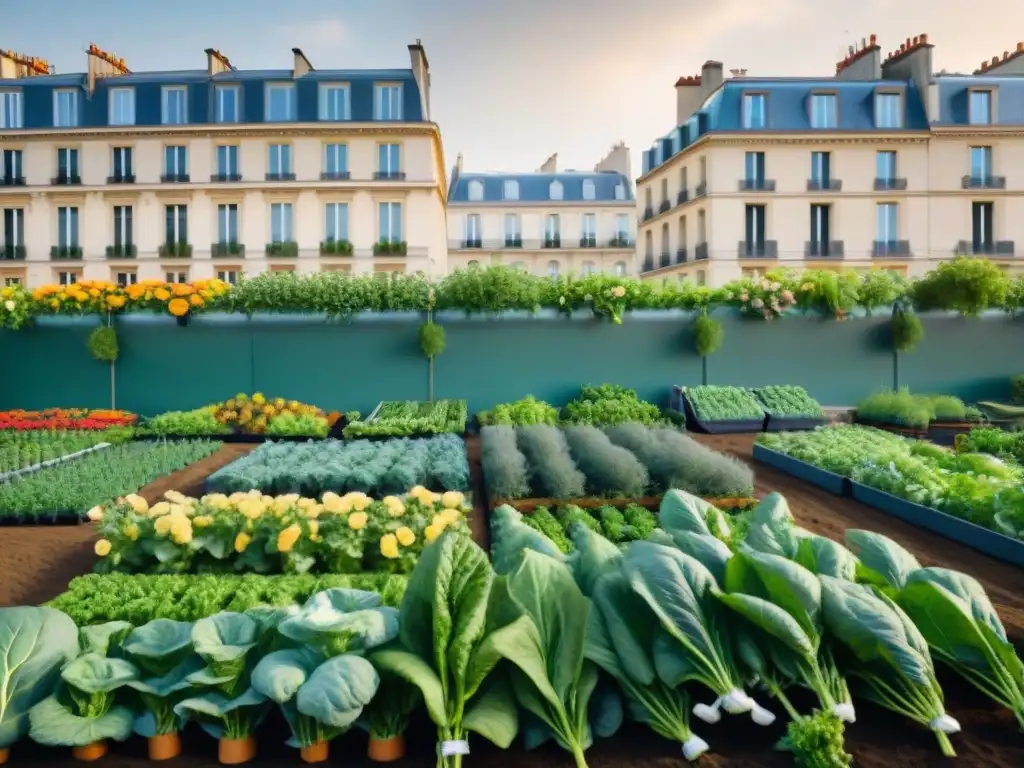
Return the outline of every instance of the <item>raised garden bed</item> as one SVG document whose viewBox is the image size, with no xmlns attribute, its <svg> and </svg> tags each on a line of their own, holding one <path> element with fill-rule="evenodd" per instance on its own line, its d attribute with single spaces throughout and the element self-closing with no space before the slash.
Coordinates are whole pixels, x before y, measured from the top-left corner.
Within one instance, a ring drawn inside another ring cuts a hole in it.
<svg viewBox="0 0 1024 768">
<path fill-rule="evenodd" d="M 705 421 L 699 419 L 689 398 L 684 390 L 682 400 L 688 429 L 697 431 L 706 434 L 732 434 L 762 432 L 765 428 L 766 418 L 737 420 Z"/>
<path fill-rule="evenodd" d="M 773 432 L 811 430 L 829 423 L 825 418 L 807 418 L 783 416 L 776 416 L 769 414 L 765 422 L 764 431 Z"/>
<path fill-rule="evenodd" d="M 851 480 L 851 492 L 854 499 L 874 508 L 899 518 L 915 526 L 926 529 L 1000 560 L 1024 568 L 1024 542 L 1011 538 L 1000 533 L 929 507 L 912 502 Z"/>
<path fill-rule="evenodd" d="M 953 445 L 957 436 L 961 434 L 969 434 L 972 430 L 984 425 L 978 422 L 930 422 L 927 432 L 927 438 L 932 442 L 943 445 Z"/>
<path fill-rule="evenodd" d="M 837 496 L 849 495 L 851 481 L 847 477 L 818 468 L 811 464 L 757 444 L 753 448 L 753 458 L 757 461 L 768 465 L 778 470 L 823 489 Z"/>
<path fill-rule="evenodd" d="M 14 478 L 32 474 L 44 469 L 64 463 L 74 459 L 109 447 L 111 443 L 99 443 L 69 454 L 44 461 L 24 467 L 6 473 L 0 474 L 0 483 L 6 482 Z"/>
<path fill-rule="evenodd" d="M 855 423 L 882 430 L 910 438 L 921 439 L 928 439 L 928 430 L 905 427 L 893 424 L 862 419 L 857 415 Z"/>
</svg>

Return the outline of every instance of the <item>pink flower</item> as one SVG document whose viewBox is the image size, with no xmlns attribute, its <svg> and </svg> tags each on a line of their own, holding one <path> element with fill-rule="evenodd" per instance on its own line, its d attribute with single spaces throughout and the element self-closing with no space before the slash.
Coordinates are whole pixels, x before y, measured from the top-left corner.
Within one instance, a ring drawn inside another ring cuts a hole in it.
<svg viewBox="0 0 1024 768">
<path fill-rule="evenodd" d="M 749 300 L 749 294 L 745 292 L 740 295 L 740 301 L 745 302 Z"/>
<path fill-rule="evenodd" d="M 781 293 L 782 300 L 788 303 L 792 303 L 794 300 L 794 295 L 790 290 L 786 290 Z"/>
</svg>

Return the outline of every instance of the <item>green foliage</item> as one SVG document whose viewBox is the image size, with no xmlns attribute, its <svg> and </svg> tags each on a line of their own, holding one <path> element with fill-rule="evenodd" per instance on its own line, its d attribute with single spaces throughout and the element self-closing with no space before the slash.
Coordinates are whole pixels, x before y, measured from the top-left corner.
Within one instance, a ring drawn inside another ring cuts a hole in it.
<svg viewBox="0 0 1024 768">
<path fill-rule="evenodd" d="M 482 412 L 477 416 L 483 426 L 493 425 L 526 426 L 534 424 L 542 424 L 557 425 L 559 418 L 559 412 L 557 408 L 545 402 L 535 399 L 531 394 L 515 402 L 496 405 L 493 411 Z"/>
<path fill-rule="evenodd" d="M 753 389 L 752 393 L 768 414 L 779 417 L 822 418 L 823 412 L 820 404 L 810 396 L 808 392 L 802 387 L 793 385 L 778 385 Z"/>
<path fill-rule="evenodd" d="M 1016 405 L 1024 406 L 1024 374 L 1013 375 L 1011 379 L 1011 402 Z"/>
<path fill-rule="evenodd" d="M 686 394 L 698 418 L 704 421 L 763 420 L 765 413 L 763 408 L 754 396 L 744 389 L 739 387 L 709 385 L 687 388 Z"/>
<path fill-rule="evenodd" d="M 844 743 L 844 723 L 832 713 L 818 710 L 812 715 L 796 720 L 791 720 L 787 726 L 787 732 L 783 744 L 786 750 L 793 752 L 795 765 L 799 768 L 842 768 L 853 764 L 852 756 L 845 752 Z"/>
<path fill-rule="evenodd" d="M 381 594 L 385 605 L 398 607 L 405 590 L 407 576 L 386 574 L 324 575 L 316 576 L 307 574 L 271 576 L 254 574 L 180 575 L 131 575 L 112 573 L 80 576 L 71 581 L 68 590 L 46 605 L 67 613 L 79 626 L 114 621 L 126 621 L 137 627 L 159 618 L 193 622 L 222 611 L 242 612 L 261 605 L 284 607 L 300 604 L 319 591 L 332 588 L 370 589 Z"/>
<path fill-rule="evenodd" d="M 952 260 L 940 263 L 937 268 L 915 283 L 913 289 L 913 300 L 916 308 L 922 311 L 948 309 L 956 311 L 967 317 L 977 317 L 982 311 L 1003 306 L 1010 288 L 1010 280 L 1000 268 L 988 260 L 958 255 Z"/>
<path fill-rule="evenodd" d="M 0 486 L 0 515 L 19 516 L 29 519 L 53 515 L 84 514 L 93 507 L 136 492 L 152 481 L 183 468 L 211 454 L 221 447 L 221 443 L 209 441 L 189 441 L 185 442 L 140 442 L 117 445 L 82 456 L 74 461 L 42 469 L 35 473 L 13 478 Z"/>
<path fill-rule="evenodd" d="M 582 498 L 585 494 L 586 478 L 574 461 L 564 435 L 558 428 L 546 425 L 534 425 L 516 430 L 518 448 L 526 460 L 529 468 L 531 492 L 537 498 L 569 499 Z"/>
<path fill-rule="evenodd" d="M 903 387 L 898 390 L 884 390 L 874 393 L 857 404 L 857 418 L 866 421 L 905 427 L 913 429 L 926 429 L 932 418 L 932 411 L 928 402 L 910 393 L 909 388 Z"/>
<path fill-rule="evenodd" d="M 202 408 L 190 411 L 173 411 L 163 413 L 146 420 L 140 430 L 140 434 L 162 437 L 171 436 L 194 437 L 205 437 L 231 434 L 231 430 L 229 426 L 220 423 L 209 409 Z"/>
<path fill-rule="evenodd" d="M 797 291 L 797 301 L 803 308 L 812 308 L 818 311 L 840 317 L 844 316 L 856 306 L 859 301 L 863 278 L 853 271 L 809 270 L 799 274 L 800 286 Z"/>
<path fill-rule="evenodd" d="M 87 339 L 87 348 L 94 359 L 100 362 L 113 362 L 118 358 L 119 348 L 116 330 L 111 326 L 102 326 L 93 330 Z"/>
<path fill-rule="evenodd" d="M 723 342 L 725 333 L 724 328 L 721 323 L 705 314 L 701 314 L 694 322 L 692 330 L 692 338 L 694 349 L 699 356 L 704 357 L 710 356 L 720 348 Z"/>
<path fill-rule="evenodd" d="M 526 459 L 517 446 L 516 432 L 512 427 L 495 425 L 483 427 L 481 431 L 481 463 L 488 493 L 494 499 L 515 499 L 527 497 L 531 491 L 529 476 L 529 467 Z"/>
<path fill-rule="evenodd" d="M 907 310 L 898 308 L 894 313 L 890 322 L 890 329 L 893 347 L 896 352 L 910 352 L 924 336 L 923 324 L 918 316 Z"/>
<path fill-rule="evenodd" d="M 858 304 L 869 311 L 875 309 L 892 305 L 906 295 L 909 285 L 907 279 L 902 275 L 891 270 L 883 269 L 871 269 L 865 274 L 859 292 Z"/>
<path fill-rule="evenodd" d="M 104 431 L 83 430 L 69 431 L 32 431 L 0 430 L 0 476 L 46 462 L 58 459 L 108 441 L 109 434 Z"/>
<path fill-rule="evenodd" d="M 642 497 L 649 483 L 648 470 L 630 451 L 613 443 L 605 433 L 592 426 L 567 427 L 564 432 L 573 460 L 586 477 L 586 491 L 593 496 L 609 496 Z"/>
<path fill-rule="evenodd" d="M 328 491 L 339 493 L 357 491 L 376 496 L 405 493 L 418 484 L 437 490 L 469 490 L 469 471 L 464 442 L 454 435 L 440 435 L 432 438 L 414 440 L 403 438 L 380 441 L 346 441 L 332 440 L 304 443 L 265 443 L 247 455 L 213 473 L 206 482 L 209 492 L 231 493 L 256 489 L 270 495 L 297 493 L 307 497 L 318 497 Z"/>
<path fill-rule="evenodd" d="M 446 334 L 443 327 L 429 320 L 421 325 L 418 332 L 418 337 L 420 348 L 426 358 L 432 359 L 440 355 L 445 351 L 446 345 Z"/>
<path fill-rule="evenodd" d="M 563 412 L 564 422 L 571 424 L 584 424 L 598 426 L 604 426 L 632 422 L 653 424 L 661 422 L 661 413 L 657 406 L 640 400 L 635 390 L 614 384 L 584 385 L 579 396 L 566 405 Z"/>
<path fill-rule="evenodd" d="M 343 434 L 346 439 L 369 437 L 398 437 L 452 433 L 464 433 L 468 416 L 466 400 L 437 400 L 432 402 L 422 401 L 402 401 L 384 402 L 374 416 L 366 421 L 350 421 L 344 429 Z"/>
</svg>

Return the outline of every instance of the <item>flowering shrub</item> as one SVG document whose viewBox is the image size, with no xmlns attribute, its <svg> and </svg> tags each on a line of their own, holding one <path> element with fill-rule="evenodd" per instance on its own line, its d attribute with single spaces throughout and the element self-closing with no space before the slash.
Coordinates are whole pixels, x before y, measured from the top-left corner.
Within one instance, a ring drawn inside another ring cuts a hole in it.
<svg viewBox="0 0 1024 768">
<path fill-rule="evenodd" d="M 230 286 L 223 281 L 212 279 L 196 281 L 192 283 L 168 283 L 157 280 L 143 280 L 136 284 L 125 286 L 103 281 L 83 280 L 67 286 L 45 285 L 33 290 L 32 297 L 38 314 L 80 314 L 117 312 L 135 310 L 165 311 L 176 317 L 182 317 L 193 311 L 206 308 L 228 293 Z"/>
<path fill-rule="evenodd" d="M 796 299 L 794 292 L 781 275 L 770 273 L 761 278 L 756 274 L 742 279 L 728 288 L 724 294 L 725 301 L 733 306 L 737 306 L 743 313 L 769 320 L 776 318 L 795 305 Z"/>
<path fill-rule="evenodd" d="M 412 570 L 424 545 L 436 539 L 445 529 L 469 530 L 464 517 L 469 508 L 462 492 L 434 493 L 418 485 L 403 496 L 388 496 L 377 501 L 358 491 L 341 496 L 327 491 L 320 500 L 292 494 L 272 497 L 257 491 L 208 495 L 196 500 L 171 490 L 160 502 L 151 506 L 138 495 L 129 495 L 110 505 L 89 510 L 88 518 L 98 524 L 97 572 L 121 571 L 135 573 L 189 573 L 219 571 L 270 573 L 355 573 L 365 571 L 407 573 Z"/>
<path fill-rule="evenodd" d="M 134 414 L 116 410 L 63 409 L 54 408 L 40 411 L 14 410 L 0 412 L 0 430 L 11 429 L 23 431 L 36 430 L 104 430 L 114 427 L 130 426 L 136 423 L 138 417 Z"/>
<path fill-rule="evenodd" d="M 30 294 L 20 285 L 11 285 L 0 289 L 0 328 L 6 328 L 14 330 L 20 329 L 30 322 L 32 310 L 32 303 Z"/>
</svg>

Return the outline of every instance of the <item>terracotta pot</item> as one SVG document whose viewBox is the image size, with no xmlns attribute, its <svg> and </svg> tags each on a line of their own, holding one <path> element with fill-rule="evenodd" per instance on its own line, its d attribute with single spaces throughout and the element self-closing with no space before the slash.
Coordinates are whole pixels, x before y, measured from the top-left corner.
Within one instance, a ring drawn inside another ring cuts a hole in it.
<svg viewBox="0 0 1024 768">
<path fill-rule="evenodd" d="M 179 756 L 181 752 L 181 747 L 180 736 L 176 731 L 171 733 L 158 735 L 148 739 L 148 756 L 151 761 L 161 761 L 175 758 Z"/>
<path fill-rule="evenodd" d="M 328 758 L 329 750 L 328 742 L 324 741 L 300 749 L 300 756 L 303 761 L 307 763 L 319 763 L 326 762 Z"/>
<path fill-rule="evenodd" d="M 9 758 L 10 754 L 9 748 L 0 748 L 0 765 L 6 763 Z"/>
<path fill-rule="evenodd" d="M 256 742 L 253 735 L 242 739 L 220 739 L 218 749 L 218 757 L 221 764 L 230 765 L 237 765 L 251 761 L 256 756 Z"/>
<path fill-rule="evenodd" d="M 90 744 L 74 747 L 72 751 L 73 757 L 80 761 L 94 761 L 99 759 L 106 755 L 107 751 L 107 746 L 105 741 L 99 741 Z"/>
<path fill-rule="evenodd" d="M 383 740 L 370 738 L 368 749 L 368 757 L 375 762 L 392 762 L 400 759 L 405 756 L 405 745 L 404 736 L 397 736 L 392 738 Z"/>
</svg>

